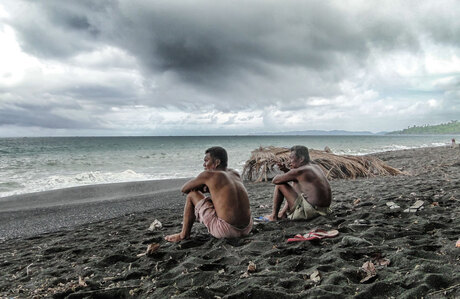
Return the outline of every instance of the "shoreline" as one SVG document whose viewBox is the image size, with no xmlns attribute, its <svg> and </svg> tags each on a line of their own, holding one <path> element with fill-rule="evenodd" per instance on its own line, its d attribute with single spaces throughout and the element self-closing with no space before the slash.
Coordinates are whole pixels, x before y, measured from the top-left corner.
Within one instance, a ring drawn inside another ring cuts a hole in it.
<svg viewBox="0 0 460 299">
<path fill-rule="evenodd" d="M 174 179 L 170 180 L 143 181 L 123 183 L 103 184 L 73 187 L 61 189 L 0 198 L 0 240 L 6 240 L 14 238 L 29 237 L 62 229 L 70 229 L 75 226 L 118 217 L 131 213 L 140 212 L 153 209 L 171 204 L 180 204 L 183 199 L 180 192 L 180 187 L 189 179 Z M 177 201 L 162 202 L 163 197 Z"/>
<path fill-rule="evenodd" d="M 454 246 L 460 234 L 460 150 L 446 147 L 436 147 L 385 152 L 374 155 L 390 165 L 409 173 L 403 176 L 331 181 L 333 196 L 332 215 L 307 221 L 282 221 L 256 224 L 250 236 L 235 240 L 220 240 L 210 237 L 203 225 L 197 223 L 193 226 L 191 239 L 175 244 L 165 242 L 163 236 L 180 231 L 184 199 L 178 192 L 171 190 L 155 194 L 155 201 L 148 197 L 134 198 L 131 202 L 138 210 L 114 218 L 79 224 L 53 232 L 36 234 L 32 237 L 21 237 L 0 241 L 0 264 L 3 271 L 0 283 L 0 297 L 52 296 L 56 298 L 139 297 L 166 297 L 177 296 L 183 298 L 210 297 L 237 298 L 244 297 L 261 298 L 348 297 L 365 298 L 382 296 L 404 298 L 454 298 L 460 296 L 460 249 Z M 248 190 L 253 217 L 264 215 L 271 210 L 272 183 L 245 183 Z M 328 230 L 335 229 L 339 231 L 338 237 L 314 241 L 287 243 L 287 239 L 299 233 L 303 234 L 317 227 Z M 89 210 L 108 214 L 112 207 L 124 206 L 124 198 L 119 201 L 105 201 L 82 204 Z M 374 263 L 377 275 L 364 282 L 362 266 L 369 261 Z M 160 244 L 158 251 L 151 256 L 139 256 L 151 242 Z M 403 212 L 418 200 L 422 200 L 424 209 L 413 213 Z M 147 229 L 155 218 L 162 223 L 162 228 L 152 231 Z M 41 215 L 47 220 L 57 217 L 60 211 L 57 207 L 53 215 L 45 212 Z M 249 261 L 258 266 L 255 272 L 247 273 Z M 386 205 L 390 200 L 398 205 L 400 209 L 391 209 Z M 319 280 L 311 279 L 316 270 L 319 274 Z M 25 210 L 30 216 L 38 210 Z M 152 207 L 147 207 L 144 203 L 152 201 Z"/>
<path fill-rule="evenodd" d="M 43 233 L 53 232 L 62 229 L 71 229 L 75 226 L 114 218 L 163 206 L 162 197 L 168 198 L 169 203 L 173 205 L 183 204 L 183 198 L 180 192 L 180 187 L 191 178 L 176 178 L 170 179 L 153 180 L 85 185 L 52 190 L 0 197 L 0 227 L 4 228 L 0 233 L 0 242 L 6 240 L 14 238 L 31 237 Z M 437 146 L 385 151 L 372 154 L 368 154 L 379 158 L 391 165 L 394 156 L 399 156 L 406 152 L 420 152 L 434 150 L 443 148 L 451 150 L 450 146 Z M 404 161 L 399 168 L 403 171 L 408 171 Z M 50 213 L 55 216 L 48 219 Z"/>
</svg>

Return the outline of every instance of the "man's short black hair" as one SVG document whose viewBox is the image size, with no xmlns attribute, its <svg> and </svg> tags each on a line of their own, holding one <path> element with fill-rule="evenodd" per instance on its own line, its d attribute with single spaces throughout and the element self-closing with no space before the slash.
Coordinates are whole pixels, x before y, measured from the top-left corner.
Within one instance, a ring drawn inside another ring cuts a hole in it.
<svg viewBox="0 0 460 299">
<path fill-rule="evenodd" d="M 220 160 L 220 164 L 221 166 L 226 168 L 227 166 L 228 160 L 228 156 L 226 150 L 222 147 L 217 146 L 209 148 L 205 151 L 205 155 L 209 153 L 212 159 L 218 159 Z"/>
<path fill-rule="evenodd" d="M 308 148 L 304 146 L 298 145 L 297 145 L 290 148 L 290 151 L 295 153 L 296 157 L 299 158 L 303 157 L 304 158 L 304 162 L 306 163 L 310 162 L 310 158 Z"/>
</svg>

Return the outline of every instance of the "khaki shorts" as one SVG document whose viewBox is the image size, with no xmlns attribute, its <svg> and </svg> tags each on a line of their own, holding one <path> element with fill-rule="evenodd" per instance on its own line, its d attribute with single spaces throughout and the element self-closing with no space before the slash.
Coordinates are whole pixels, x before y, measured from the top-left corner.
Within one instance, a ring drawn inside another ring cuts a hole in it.
<svg viewBox="0 0 460 299">
<path fill-rule="evenodd" d="M 315 218 L 319 216 L 325 216 L 331 213 L 331 209 L 328 207 L 315 207 L 308 202 L 304 194 L 300 194 L 297 198 L 294 205 L 293 209 L 287 213 L 287 217 L 292 220 L 299 219 L 311 219 Z"/>
</svg>

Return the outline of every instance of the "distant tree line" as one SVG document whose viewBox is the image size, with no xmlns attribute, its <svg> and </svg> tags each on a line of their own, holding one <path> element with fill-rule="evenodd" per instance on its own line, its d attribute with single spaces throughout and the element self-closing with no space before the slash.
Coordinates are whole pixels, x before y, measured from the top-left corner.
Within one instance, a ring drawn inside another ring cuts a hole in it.
<svg viewBox="0 0 460 299">
<path fill-rule="evenodd" d="M 444 124 L 434 125 L 410 126 L 406 129 L 398 131 L 391 132 L 388 134 L 460 134 L 460 122 L 456 120 L 453 120 Z"/>
</svg>

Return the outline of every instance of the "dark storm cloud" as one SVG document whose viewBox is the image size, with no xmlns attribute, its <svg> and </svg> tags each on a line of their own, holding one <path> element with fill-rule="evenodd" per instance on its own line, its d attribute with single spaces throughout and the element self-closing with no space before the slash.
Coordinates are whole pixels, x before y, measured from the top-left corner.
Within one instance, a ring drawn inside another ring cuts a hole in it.
<svg viewBox="0 0 460 299">
<path fill-rule="evenodd" d="M 384 107 L 383 101 L 392 101 L 396 108 L 398 99 L 413 106 L 410 102 L 423 92 L 422 84 L 390 70 L 398 67 L 391 55 L 414 58 L 421 66 L 424 53 L 432 53 L 430 48 L 448 44 L 458 54 L 460 23 L 453 12 L 458 11 L 459 2 L 447 1 L 444 6 L 435 1 L 382 1 L 378 2 L 356 1 L 277 1 L 263 0 L 222 2 L 209 0 L 187 1 L 94 0 L 68 1 L 53 0 L 43 1 L 6 0 L 5 9 L 12 6 L 19 7 L 7 21 L 14 31 L 22 50 L 38 58 L 43 65 L 57 64 L 59 70 L 51 73 L 55 76 L 49 86 L 46 79 L 37 79 L 38 75 L 30 75 L 24 85 L 0 85 L 5 92 L 32 103 L 39 97 L 45 103 L 48 96 L 54 100 L 55 110 L 75 102 L 82 103 L 81 109 L 100 124 L 104 122 L 104 111 L 135 106 L 186 112 L 192 111 L 205 117 L 209 114 L 257 111 L 260 116 L 278 111 L 283 115 L 304 110 L 316 116 L 329 113 L 358 115 L 361 106 Z M 435 94 L 425 95 L 424 100 L 434 99 L 447 107 L 458 98 L 458 87 L 447 84 L 437 88 Z M 65 122 L 66 117 L 43 112 L 60 125 L 89 127 L 87 121 Z M 23 124 L 37 124 L 43 120 L 48 127 L 51 123 L 29 111 L 23 114 Z M 4 109 L 1 116 L 11 124 L 19 114 L 15 109 Z M 35 80 L 43 83 L 43 88 L 28 83 Z M 361 98 L 368 91 L 376 96 Z M 77 70 L 59 72 L 68 66 Z M 412 89 L 416 89 L 412 95 L 404 90 Z M 228 117 L 229 124 L 237 119 Z M 78 113 L 80 109 L 77 104 L 74 112 Z M 345 107 L 345 102 L 355 105 Z M 429 78 L 420 81 L 431 82 Z"/>
<path fill-rule="evenodd" d="M 83 1 L 73 2 L 53 1 L 38 2 L 34 1 L 24 1 L 21 7 L 23 10 L 21 14 L 9 22 L 15 28 L 22 46 L 24 50 L 39 57 L 48 58 L 63 58 L 70 57 L 76 54 L 94 49 L 98 44 L 104 40 L 98 40 L 99 29 L 91 23 L 95 22 L 89 18 L 98 19 L 98 15 L 104 7 L 104 1 Z"/>
<path fill-rule="evenodd" d="M 411 46 L 417 43 L 417 39 L 395 18 L 382 17 L 376 22 L 365 17 L 367 12 L 354 15 L 321 1 L 297 2 L 251 1 L 243 4 L 238 2 L 228 3 L 209 1 L 157 1 L 153 2 L 137 1 L 81 1 L 75 2 L 49 1 L 41 2 L 29 1 L 33 17 L 15 20 L 13 24 L 18 31 L 25 49 L 31 53 L 48 57 L 68 57 L 94 48 L 101 44 L 111 44 L 126 50 L 136 57 L 144 70 L 154 74 L 160 72 L 172 72 L 182 81 L 214 92 L 222 88 L 226 93 L 240 82 L 245 82 L 248 76 L 255 76 L 262 80 L 270 80 L 277 67 L 301 67 L 318 75 L 333 70 L 337 81 L 348 72 L 346 64 L 364 64 L 371 45 L 388 49 Z"/>
</svg>

